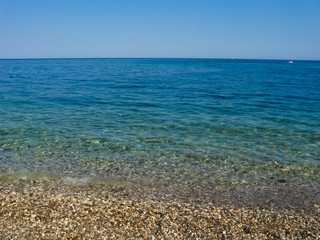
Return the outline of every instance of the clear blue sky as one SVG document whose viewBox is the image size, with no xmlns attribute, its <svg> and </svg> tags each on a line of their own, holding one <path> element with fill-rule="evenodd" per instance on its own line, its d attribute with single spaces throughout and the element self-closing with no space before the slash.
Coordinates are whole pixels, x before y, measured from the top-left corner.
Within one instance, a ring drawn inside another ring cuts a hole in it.
<svg viewBox="0 0 320 240">
<path fill-rule="evenodd" d="M 320 59 L 320 0 L 0 0 L 0 58 L 95 57 L 184 57 L 215 58 L 255 58 L 278 59 Z"/>
</svg>

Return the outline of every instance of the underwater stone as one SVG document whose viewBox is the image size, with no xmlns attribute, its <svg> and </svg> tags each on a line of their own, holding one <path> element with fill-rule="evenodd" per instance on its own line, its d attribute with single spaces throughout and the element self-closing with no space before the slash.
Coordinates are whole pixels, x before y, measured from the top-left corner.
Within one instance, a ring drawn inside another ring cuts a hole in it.
<svg viewBox="0 0 320 240">
<path fill-rule="evenodd" d="M 285 183 L 288 182 L 284 179 L 278 179 L 277 182 L 280 183 Z"/>
</svg>

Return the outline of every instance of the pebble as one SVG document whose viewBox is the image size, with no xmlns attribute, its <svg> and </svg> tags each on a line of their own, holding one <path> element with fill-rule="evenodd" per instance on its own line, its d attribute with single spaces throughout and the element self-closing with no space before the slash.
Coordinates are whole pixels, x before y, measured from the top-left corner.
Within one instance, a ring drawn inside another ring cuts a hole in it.
<svg viewBox="0 0 320 240">
<path fill-rule="evenodd" d="M 278 179 L 277 182 L 280 183 L 285 183 L 288 182 L 284 179 Z"/>
</svg>

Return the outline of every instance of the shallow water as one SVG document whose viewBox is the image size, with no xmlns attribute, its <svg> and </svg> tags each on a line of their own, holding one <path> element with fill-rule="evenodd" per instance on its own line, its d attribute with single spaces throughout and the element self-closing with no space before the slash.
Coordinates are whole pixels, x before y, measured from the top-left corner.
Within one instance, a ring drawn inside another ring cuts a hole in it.
<svg viewBox="0 0 320 240">
<path fill-rule="evenodd" d="M 138 180 L 167 181 L 174 183 L 218 184 L 253 183 L 264 181 L 319 183 L 320 175 L 320 61 L 295 61 L 291 65 L 287 61 L 207 59 L 38 59 L 34 60 L 0 60 L 0 171 L 12 173 L 45 173 L 70 179 L 115 177 L 130 181 Z"/>
</svg>

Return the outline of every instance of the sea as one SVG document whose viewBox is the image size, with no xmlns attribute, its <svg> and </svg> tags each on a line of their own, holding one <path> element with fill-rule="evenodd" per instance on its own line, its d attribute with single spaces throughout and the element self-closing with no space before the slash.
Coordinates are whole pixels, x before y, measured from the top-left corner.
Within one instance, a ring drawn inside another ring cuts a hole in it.
<svg viewBox="0 0 320 240">
<path fill-rule="evenodd" d="M 21 176 L 64 179 L 74 183 L 84 183 L 99 179 L 116 179 L 123 182 L 135 182 L 152 185 L 163 182 L 167 186 L 176 186 L 180 190 L 186 183 L 197 188 L 219 186 L 287 186 L 291 184 L 320 187 L 320 61 L 258 60 L 236 59 L 157 59 L 93 58 L 89 59 L 0 59 L 0 175 L 21 178 Z"/>
</svg>

